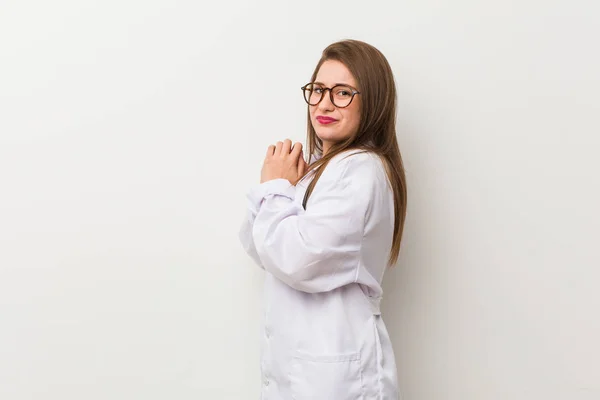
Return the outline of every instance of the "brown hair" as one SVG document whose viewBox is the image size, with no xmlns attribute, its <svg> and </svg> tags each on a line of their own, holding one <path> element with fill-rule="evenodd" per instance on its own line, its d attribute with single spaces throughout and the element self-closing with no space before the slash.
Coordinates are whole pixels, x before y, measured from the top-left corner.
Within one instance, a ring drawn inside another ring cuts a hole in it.
<svg viewBox="0 0 600 400">
<path fill-rule="evenodd" d="M 402 159 L 397 140 L 395 124 L 396 116 L 396 91 L 394 77 L 390 66 L 383 54 L 373 46 L 358 40 L 344 40 L 330 45 L 325 49 L 312 75 L 311 82 L 315 80 L 321 66 L 325 61 L 334 60 L 341 62 L 347 67 L 357 81 L 358 89 L 361 93 L 360 121 L 358 129 L 355 135 L 343 141 L 333 144 L 325 156 L 310 164 L 310 160 L 314 154 L 321 156 L 323 151 L 322 142 L 318 137 L 308 115 L 307 145 L 310 165 L 307 169 L 306 174 L 316 169 L 314 178 L 308 186 L 303 203 L 304 209 L 320 176 L 331 159 L 341 152 L 352 149 L 358 149 L 375 153 L 381 158 L 393 191 L 395 217 L 393 237 L 389 260 L 390 265 L 394 265 L 398 258 L 406 214 L 407 202 L 406 179 Z"/>
</svg>

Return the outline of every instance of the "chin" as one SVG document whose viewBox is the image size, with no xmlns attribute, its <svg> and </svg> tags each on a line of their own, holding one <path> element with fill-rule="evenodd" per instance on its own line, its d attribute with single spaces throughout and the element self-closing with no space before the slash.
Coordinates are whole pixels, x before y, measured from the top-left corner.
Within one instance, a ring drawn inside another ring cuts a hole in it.
<svg viewBox="0 0 600 400">
<path fill-rule="evenodd" d="M 340 135 L 335 132 L 328 131 L 324 131 L 320 130 L 322 131 L 315 131 L 318 138 L 325 141 L 339 141 L 343 139 Z"/>
</svg>

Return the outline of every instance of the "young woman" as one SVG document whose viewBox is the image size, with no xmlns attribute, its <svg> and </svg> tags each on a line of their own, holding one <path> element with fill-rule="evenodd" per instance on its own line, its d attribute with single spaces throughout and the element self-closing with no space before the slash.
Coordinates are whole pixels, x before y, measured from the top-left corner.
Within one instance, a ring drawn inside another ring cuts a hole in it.
<svg viewBox="0 0 600 400">
<path fill-rule="evenodd" d="M 308 163 L 304 161 L 302 145 L 287 140 L 268 147 L 260 182 L 248 192 L 248 214 L 238 234 L 245 250 L 266 273 L 264 328 L 261 350 L 262 400 L 396 400 L 400 398 L 394 354 L 389 336 L 380 313 L 384 271 L 397 261 L 406 211 L 406 181 L 395 130 L 396 96 L 394 78 L 387 60 L 377 49 L 361 41 L 349 40 L 332 44 L 325 49 L 309 83 L 301 88 L 308 107 Z"/>
</svg>

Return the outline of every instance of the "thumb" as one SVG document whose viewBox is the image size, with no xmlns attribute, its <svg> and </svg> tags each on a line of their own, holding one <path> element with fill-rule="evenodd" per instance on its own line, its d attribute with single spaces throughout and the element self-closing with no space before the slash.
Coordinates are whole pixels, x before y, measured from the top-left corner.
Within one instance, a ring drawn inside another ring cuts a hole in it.
<svg viewBox="0 0 600 400">
<path fill-rule="evenodd" d="M 300 176 L 304 175 L 305 170 L 307 166 L 307 165 L 304 159 L 304 155 L 303 150 L 302 150 L 298 159 L 298 173 Z"/>
</svg>

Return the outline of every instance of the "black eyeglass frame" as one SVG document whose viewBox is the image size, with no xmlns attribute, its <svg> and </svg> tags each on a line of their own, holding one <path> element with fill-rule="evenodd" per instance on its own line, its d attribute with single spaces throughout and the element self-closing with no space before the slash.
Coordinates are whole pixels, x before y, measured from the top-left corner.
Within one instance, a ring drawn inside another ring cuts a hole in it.
<svg viewBox="0 0 600 400">
<path fill-rule="evenodd" d="M 320 86 L 322 90 L 320 98 L 318 102 L 314 104 L 309 103 L 307 99 L 305 94 L 308 86 L 316 84 L 313 82 L 311 82 L 301 87 L 303 94 L 303 98 L 308 105 L 315 106 L 319 104 L 323 99 L 325 91 L 329 91 L 330 100 L 333 105 L 338 108 L 345 108 L 349 106 L 352 102 L 355 96 L 356 95 L 361 93 L 361 92 L 349 85 L 343 84 L 345 85 L 336 85 L 331 88 L 328 88 L 324 86 Z M 334 102 L 333 95 L 333 90 L 337 87 L 343 87 L 351 89 L 352 96 L 350 100 L 347 105 L 343 106 L 339 106 Z"/>
</svg>

